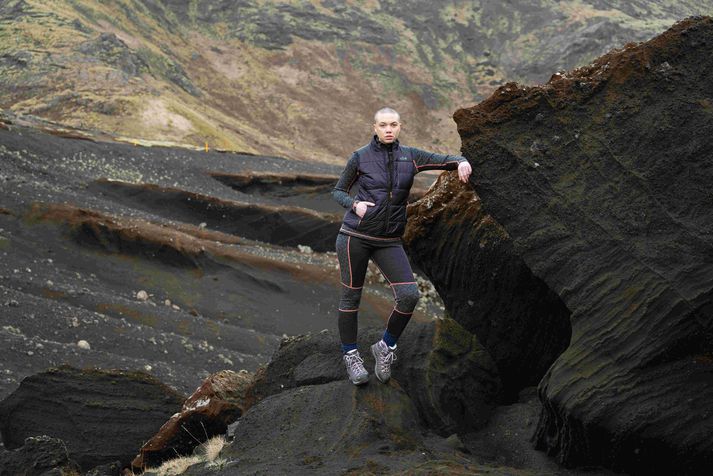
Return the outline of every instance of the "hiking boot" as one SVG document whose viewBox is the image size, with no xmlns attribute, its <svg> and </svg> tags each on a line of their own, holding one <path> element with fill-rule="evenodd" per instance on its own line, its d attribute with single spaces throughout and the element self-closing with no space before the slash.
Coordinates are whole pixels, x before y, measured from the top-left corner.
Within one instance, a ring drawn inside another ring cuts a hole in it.
<svg viewBox="0 0 713 476">
<path fill-rule="evenodd" d="M 371 350 L 376 362 L 375 365 L 375 376 L 383 383 L 387 382 L 390 378 L 391 374 L 391 365 L 396 360 L 395 347 L 391 348 L 382 340 L 380 340 L 371 346 Z"/>
<path fill-rule="evenodd" d="M 356 349 L 353 349 L 342 356 L 345 363 L 348 377 L 353 384 L 360 385 L 368 382 L 369 377 L 368 373 L 363 364 L 363 360 Z"/>
</svg>

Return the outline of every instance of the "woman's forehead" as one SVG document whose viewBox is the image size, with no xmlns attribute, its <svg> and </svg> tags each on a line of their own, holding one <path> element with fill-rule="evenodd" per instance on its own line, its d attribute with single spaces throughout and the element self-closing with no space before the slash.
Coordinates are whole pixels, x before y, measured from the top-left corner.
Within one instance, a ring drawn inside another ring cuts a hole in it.
<svg viewBox="0 0 713 476">
<path fill-rule="evenodd" d="M 376 123 L 388 123 L 399 122 L 400 119 L 398 114 L 388 113 L 380 113 L 376 115 Z"/>
</svg>

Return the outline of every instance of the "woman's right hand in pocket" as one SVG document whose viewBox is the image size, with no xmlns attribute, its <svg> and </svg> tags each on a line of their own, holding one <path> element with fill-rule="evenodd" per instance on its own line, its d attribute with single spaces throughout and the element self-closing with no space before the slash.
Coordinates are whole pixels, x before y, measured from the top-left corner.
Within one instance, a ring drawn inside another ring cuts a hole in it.
<svg viewBox="0 0 713 476">
<path fill-rule="evenodd" d="M 358 201 L 354 207 L 355 211 L 355 213 L 362 219 L 367 210 L 369 206 L 374 206 L 375 204 L 371 202 L 365 201 Z"/>
</svg>

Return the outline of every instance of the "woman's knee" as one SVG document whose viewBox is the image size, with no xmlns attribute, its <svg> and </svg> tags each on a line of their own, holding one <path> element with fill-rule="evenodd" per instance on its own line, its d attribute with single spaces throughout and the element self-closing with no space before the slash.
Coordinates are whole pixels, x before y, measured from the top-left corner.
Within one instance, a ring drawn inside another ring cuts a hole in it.
<svg viewBox="0 0 713 476">
<path fill-rule="evenodd" d="M 343 287 L 342 292 L 340 298 L 339 309 L 358 309 L 360 304 L 362 290 L 361 288 L 357 289 L 345 287 Z"/>
<path fill-rule="evenodd" d="M 421 296 L 416 283 L 395 286 L 397 307 L 402 311 L 407 312 L 412 312 L 415 308 Z"/>
</svg>

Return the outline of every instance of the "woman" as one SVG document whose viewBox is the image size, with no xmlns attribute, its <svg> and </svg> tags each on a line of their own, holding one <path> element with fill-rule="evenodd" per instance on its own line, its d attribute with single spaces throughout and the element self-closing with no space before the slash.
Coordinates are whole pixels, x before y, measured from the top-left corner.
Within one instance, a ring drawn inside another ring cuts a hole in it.
<svg viewBox="0 0 713 476">
<path fill-rule="evenodd" d="M 376 362 L 375 375 L 382 383 L 389 380 L 397 342 L 411 316 L 419 298 L 419 291 L 401 241 L 406 222 L 406 205 L 414 174 L 426 170 L 458 170 L 460 181 L 467 182 L 472 169 L 464 157 L 436 154 L 399 144 L 398 137 L 401 127 L 399 114 L 391 108 L 382 108 L 374 116 L 374 135 L 370 143 L 353 153 L 332 194 L 336 201 L 347 209 L 336 242 L 336 248 L 339 261 L 342 287 L 338 313 L 338 324 L 344 360 L 349 379 L 356 385 L 368 382 L 368 374 L 357 349 L 358 310 L 369 258 L 373 260 L 394 291 L 395 303 L 382 339 L 370 347 Z M 347 193 L 355 181 L 360 187 L 355 199 Z"/>
</svg>

